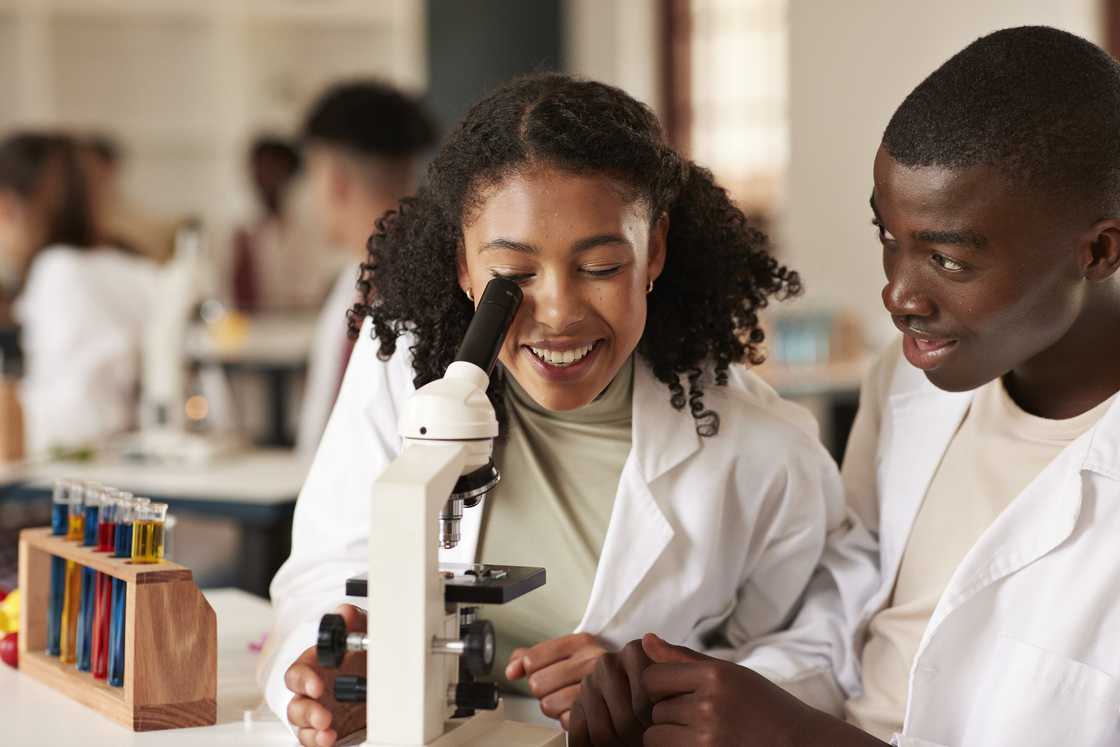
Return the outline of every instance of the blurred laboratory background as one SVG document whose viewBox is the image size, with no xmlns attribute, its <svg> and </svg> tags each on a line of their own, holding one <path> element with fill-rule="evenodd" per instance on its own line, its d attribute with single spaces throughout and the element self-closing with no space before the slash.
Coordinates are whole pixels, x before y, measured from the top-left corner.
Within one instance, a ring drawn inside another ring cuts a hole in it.
<svg viewBox="0 0 1120 747">
<path fill-rule="evenodd" d="M 0 0 L 0 557 L 0 587 L 14 587 L 18 528 L 48 523 L 50 485 L 58 477 L 96 481 L 169 503 L 174 522 L 168 553 L 191 567 L 203 585 L 234 585 L 265 596 L 269 579 L 287 554 L 295 499 L 336 390 L 344 349 L 344 328 L 321 321 L 349 305 L 356 255 L 315 193 L 345 182 L 316 183 L 316 142 L 329 151 L 336 114 L 324 101 L 332 91 L 360 90 L 356 105 L 386 112 L 384 129 L 362 158 L 393 166 L 378 200 L 396 199 L 411 187 L 434 148 L 471 102 L 497 84 L 521 73 L 559 69 L 619 86 L 654 108 L 674 145 L 715 173 L 805 283 L 805 296 L 767 311 L 769 361 L 759 371 L 782 393 L 812 406 L 832 454 L 841 459 L 865 366 L 893 334 L 879 300 L 883 272 L 868 205 L 873 155 L 890 113 L 928 72 L 975 37 L 1004 26 L 1046 24 L 1072 31 L 1117 52 L 1120 4 L 1112 0 L 580 0 Z M 52 383 L 52 370 L 88 365 L 95 388 L 76 390 Z M 115 248 L 81 260 L 45 249 L 58 244 Z"/>
</svg>

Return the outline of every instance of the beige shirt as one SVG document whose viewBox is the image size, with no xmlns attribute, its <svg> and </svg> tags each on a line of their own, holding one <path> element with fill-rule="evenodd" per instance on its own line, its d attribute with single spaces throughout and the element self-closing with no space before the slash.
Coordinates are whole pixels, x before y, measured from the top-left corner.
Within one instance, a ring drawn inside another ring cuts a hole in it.
<svg viewBox="0 0 1120 747">
<path fill-rule="evenodd" d="M 477 557 L 485 563 L 546 567 L 546 585 L 506 605 L 484 607 L 480 616 L 493 622 L 498 636 L 494 675 L 499 684 L 527 694 L 524 680 L 510 684 L 501 676 L 512 650 L 572 633 L 581 620 L 589 598 L 623 467 L 631 448 L 633 362 L 631 358 L 597 400 L 572 412 L 545 411 L 507 375 L 508 435 L 495 447 L 495 460 L 503 480 L 486 501 Z"/>
<path fill-rule="evenodd" d="M 1072 419 L 1048 420 L 1023 412 L 1009 396 L 1001 379 L 979 388 L 968 413 L 944 455 L 917 516 L 905 549 L 891 602 L 871 620 L 862 660 L 864 694 L 847 702 L 847 720 L 886 742 L 902 728 L 908 694 L 910 671 L 928 623 L 956 568 L 999 514 L 1030 484 L 1065 447 L 1086 431 L 1106 412 L 1111 399 Z"/>
</svg>

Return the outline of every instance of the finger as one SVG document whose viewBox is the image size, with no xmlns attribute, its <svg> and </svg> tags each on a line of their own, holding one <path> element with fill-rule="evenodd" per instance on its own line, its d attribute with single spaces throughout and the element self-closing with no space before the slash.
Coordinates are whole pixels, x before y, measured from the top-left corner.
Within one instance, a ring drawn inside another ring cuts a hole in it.
<svg viewBox="0 0 1120 747">
<path fill-rule="evenodd" d="M 285 672 L 285 685 L 293 693 L 315 699 L 322 697 L 325 685 L 322 676 L 316 668 L 308 664 L 297 661 Z"/>
<path fill-rule="evenodd" d="M 594 674 L 591 676 L 606 705 L 616 734 L 628 745 L 639 744 L 644 726 L 635 716 L 631 698 L 629 680 L 620 661 L 614 656 L 599 657 Z"/>
<path fill-rule="evenodd" d="M 695 692 L 702 685 L 702 673 L 703 667 L 695 664 L 659 664 L 655 663 L 646 668 L 641 675 L 641 686 L 652 703 L 656 703 L 661 700 L 683 694 Z"/>
<path fill-rule="evenodd" d="M 569 731 L 571 714 L 571 710 L 567 710 L 561 715 L 559 720 L 564 731 Z"/>
<path fill-rule="evenodd" d="M 666 699 L 655 704 L 652 711 L 652 717 L 654 725 L 672 725 L 689 726 L 695 724 L 710 722 L 714 715 L 714 710 L 710 701 L 700 696 L 693 694 L 689 694 Z"/>
<path fill-rule="evenodd" d="M 528 675 L 524 665 L 524 653 L 525 649 L 518 649 L 513 652 L 505 669 L 505 675 L 508 680 L 512 681 L 520 679 Z"/>
<path fill-rule="evenodd" d="M 587 721 L 588 732 L 593 744 L 597 747 L 618 745 L 621 741 L 615 731 L 607 705 L 591 678 L 586 678 L 583 683 L 583 687 L 579 701 L 584 711 Z"/>
<path fill-rule="evenodd" d="M 540 699 L 579 682 L 594 670 L 598 656 L 588 656 L 583 658 L 572 658 L 563 660 L 548 667 L 531 673 L 527 682 L 530 690 L 534 696 Z"/>
<path fill-rule="evenodd" d="M 550 718 L 560 719 L 563 713 L 569 711 L 581 693 L 581 685 L 575 684 L 561 689 L 548 695 L 540 700 L 540 711 Z"/>
<path fill-rule="evenodd" d="M 694 734 L 689 728 L 676 725 L 658 725 L 646 730 L 643 736 L 643 747 L 679 747 L 679 745 L 696 744 L 697 740 Z"/>
<path fill-rule="evenodd" d="M 333 747 L 337 740 L 337 732 L 332 729 L 326 729 L 328 730 L 319 731 L 316 738 L 316 747 Z"/>
<path fill-rule="evenodd" d="M 677 646 L 666 642 L 655 634 L 649 633 L 642 637 L 642 647 L 651 660 L 657 663 L 684 663 L 708 661 L 710 657 L 683 646 Z"/>
<path fill-rule="evenodd" d="M 530 674 L 552 665 L 559 661 L 573 656 L 582 651 L 589 650 L 596 650 L 602 653 L 602 648 L 594 637 L 586 633 L 569 635 L 545 641 L 530 648 L 522 657 L 526 671 Z"/>
<path fill-rule="evenodd" d="M 334 612 L 343 617 L 347 631 L 366 632 L 366 615 L 364 611 L 354 605 L 348 604 L 342 604 L 337 607 Z"/>
<path fill-rule="evenodd" d="M 577 700 L 569 713 L 568 738 L 567 743 L 568 747 L 590 747 L 591 743 L 587 725 L 587 720 L 581 702 Z"/>
<path fill-rule="evenodd" d="M 318 747 L 317 740 L 318 731 L 311 728 L 301 728 L 298 732 L 297 737 L 301 745 L 305 747 Z"/>
<path fill-rule="evenodd" d="M 641 682 L 641 673 L 651 665 L 652 661 L 644 651 L 641 641 L 637 640 L 626 645 L 618 655 L 628 679 L 632 711 L 639 722 L 643 727 L 647 727 L 652 723 L 651 716 L 652 704 Z"/>
</svg>

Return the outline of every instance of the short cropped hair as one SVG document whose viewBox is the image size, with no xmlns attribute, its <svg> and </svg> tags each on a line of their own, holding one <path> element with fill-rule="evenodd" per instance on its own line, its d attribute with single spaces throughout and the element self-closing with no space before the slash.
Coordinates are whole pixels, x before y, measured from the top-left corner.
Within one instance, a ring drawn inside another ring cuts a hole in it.
<svg viewBox="0 0 1120 747">
<path fill-rule="evenodd" d="M 349 150 L 360 156 L 393 159 L 418 155 L 434 145 L 437 137 L 435 124 L 425 108 L 414 98 L 386 84 L 373 81 L 352 81 L 333 86 L 313 105 L 303 129 L 304 140 L 309 143 L 319 142 Z"/>
<path fill-rule="evenodd" d="M 1008 178 L 1043 193 L 1082 202 L 1111 214 L 1120 209 L 1120 64 L 1097 46 L 1075 35 L 1048 27 L 1035 26 L 1005 29 L 980 38 L 945 62 L 908 95 L 891 119 L 883 136 L 883 146 L 893 159 L 908 167 L 933 166 L 960 168 L 982 165 L 994 167 Z"/>
</svg>

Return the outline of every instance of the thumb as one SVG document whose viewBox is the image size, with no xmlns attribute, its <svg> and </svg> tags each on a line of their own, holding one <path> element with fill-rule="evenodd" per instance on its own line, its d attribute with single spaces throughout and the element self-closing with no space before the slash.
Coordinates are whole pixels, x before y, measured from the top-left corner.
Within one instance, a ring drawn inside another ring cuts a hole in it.
<svg viewBox="0 0 1120 747">
<path fill-rule="evenodd" d="M 642 647 L 648 657 L 656 663 L 696 663 L 708 661 L 712 658 L 686 647 L 670 644 L 654 634 L 649 633 L 642 637 Z"/>
</svg>

